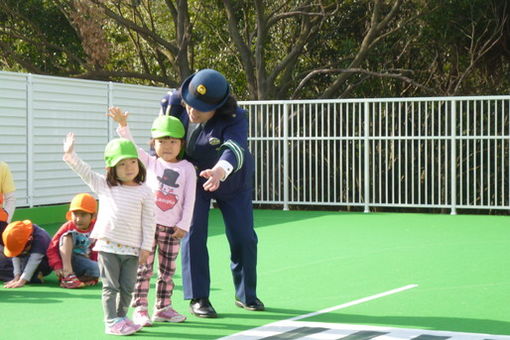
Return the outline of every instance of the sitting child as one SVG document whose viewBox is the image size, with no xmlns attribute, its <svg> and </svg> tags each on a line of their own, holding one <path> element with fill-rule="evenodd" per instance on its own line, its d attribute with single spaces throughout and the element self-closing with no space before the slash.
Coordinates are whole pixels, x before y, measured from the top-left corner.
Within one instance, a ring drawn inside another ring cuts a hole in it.
<svg viewBox="0 0 510 340">
<path fill-rule="evenodd" d="M 61 287 L 70 289 L 83 287 L 87 285 L 93 285 L 97 284 L 99 275 L 99 269 L 97 261 L 97 252 L 92 251 L 93 243 L 90 237 L 95 222 L 97 207 L 97 202 L 91 195 L 84 193 L 75 196 L 71 201 L 69 210 L 66 216 L 68 221 L 61 227 L 53 237 L 47 252 L 49 263 L 59 278 Z"/>
<path fill-rule="evenodd" d="M 6 288 L 17 288 L 22 287 L 27 283 L 42 283 L 43 277 L 51 273 L 51 268 L 48 263 L 46 252 L 50 242 L 51 238 L 47 231 L 34 224 L 28 219 L 23 221 L 16 221 L 9 224 L 4 231 L 2 235 L 4 246 L 4 255 L 12 259 L 13 269 L 13 279 L 3 285 Z"/>
</svg>

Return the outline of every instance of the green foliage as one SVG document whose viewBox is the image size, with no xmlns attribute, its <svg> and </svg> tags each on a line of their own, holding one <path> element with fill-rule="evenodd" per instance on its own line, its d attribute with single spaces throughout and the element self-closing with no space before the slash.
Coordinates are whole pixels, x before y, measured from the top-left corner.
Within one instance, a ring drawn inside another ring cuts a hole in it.
<svg viewBox="0 0 510 340">
<path fill-rule="evenodd" d="M 341 76 L 343 80 L 331 97 L 380 97 L 442 95 L 499 94 L 509 92 L 510 49 L 503 33 L 510 31 L 510 5 L 498 0 L 404 0 L 396 15 L 370 42 L 368 50 L 360 58 L 359 53 L 370 27 L 375 1 L 296 0 L 263 2 L 263 16 L 259 17 L 252 1 L 230 1 L 237 31 L 250 56 L 241 56 L 239 43 L 231 33 L 225 1 L 181 1 L 145 0 L 136 1 L 94 0 L 82 2 L 100 12 L 103 32 L 109 44 L 109 60 L 99 69 L 90 67 L 79 30 L 71 24 L 67 12 L 72 4 L 71 0 L 4 0 L 0 5 L 0 61 L 2 69 L 155 85 L 177 86 L 189 72 L 208 67 L 217 69 L 226 75 L 240 99 L 259 98 L 263 99 L 318 98 Z M 311 30 L 303 46 L 291 60 L 287 60 L 307 27 Z M 183 44 L 177 28 L 187 15 L 189 22 L 185 22 L 187 44 Z M 395 1 L 382 1 L 380 16 L 389 14 Z M 167 4 L 172 5 L 182 16 L 176 17 Z M 354 71 L 349 68 L 357 56 L 359 61 Z M 102 4 L 115 15 L 110 15 L 101 9 Z M 121 22 L 116 15 L 131 23 Z"/>
<path fill-rule="evenodd" d="M 33 0 L 22 1 L 10 0 L 4 0 L 0 8 L 1 23 L 0 41 L 9 47 L 10 53 L 3 53 L 3 61 L 4 69 L 22 70 L 19 60 L 23 60 L 34 69 L 41 73 L 62 75 L 79 69 L 79 59 L 84 57 L 80 40 L 76 33 L 59 8 L 53 1 Z"/>
</svg>

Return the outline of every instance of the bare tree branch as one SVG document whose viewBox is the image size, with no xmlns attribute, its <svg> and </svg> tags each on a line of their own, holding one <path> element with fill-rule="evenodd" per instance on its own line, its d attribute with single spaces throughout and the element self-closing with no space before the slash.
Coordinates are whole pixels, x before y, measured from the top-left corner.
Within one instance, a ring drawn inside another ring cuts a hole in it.
<svg viewBox="0 0 510 340">
<path fill-rule="evenodd" d="M 169 87 L 173 87 L 175 88 L 179 86 L 180 82 L 173 82 L 163 77 L 157 76 L 153 74 L 149 73 L 145 73 L 121 71 L 95 70 L 85 73 L 75 74 L 71 74 L 71 77 L 85 79 L 100 79 L 123 78 L 130 78 L 143 79 L 161 83 L 165 83 L 169 85 Z"/>
<path fill-rule="evenodd" d="M 292 94 L 291 98 L 295 98 L 299 90 L 304 87 L 309 80 L 316 75 L 321 74 L 332 74 L 336 73 L 357 74 L 362 74 L 373 77 L 386 78 L 390 78 L 399 80 L 410 84 L 427 92 L 432 93 L 434 92 L 434 90 L 421 84 L 406 76 L 400 73 L 378 72 L 370 71 L 358 68 L 352 68 L 350 69 L 322 69 L 314 70 L 308 73 L 306 77 L 303 78 Z"/>
<path fill-rule="evenodd" d="M 161 36 L 147 28 L 142 27 L 130 20 L 114 12 L 100 0 L 89 0 L 103 9 L 105 14 L 109 17 L 113 19 L 118 23 L 138 33 L 148 41 L 151 42 L 157 43 L 164 47 L 173 54 L 176 55 L 178 54 L 178 49 L 176 45 L 162 38 Z"/>
<path fill-rule="evenodd" d="M 369 52 L 373 42 L 381 32 L 389 24 L 396 14 L 402 3 L 402 0 L 395 0 L 391 9 L 387 15 L 381 19 L 382 4 L 382 0 L 375 0 L 374 4 L 369 28 L 361 44 L 359 49 L 349 67 L 348 69 L 357 68 L 367 56 Z M 350 75 L 350 73 L 341 73 L 333 83 L 325 90 L 321 96 L 321 98 L 329 98 L 334 96 L 335 94 Z"/>
<path fill-rule="evenodd" d="M 471 72 L 480 59 L 495 46 L 504 34 L 504 28 L 508 17 L 505 15 L 500 18 L 497 14 L 497 9 L 493 7 L 494 20 L 488 21 L 482 32 L 477 36 L 476 27 L 478 15 L 472 12 L 471 32 L 465 34 L 470 41 L 470 45 L 468 51 L 470 58 L 470 63 L 457 80 L 452 92 L 453 95 L 457 94 L 465 79 Z M 505 1 L 503 13 L 506 13 L 507 2 Z"/>
<path fill-rule="evenodd" d="M 226 12 L 228 20 L 228 28 L 234 44 L 239 52 L 241 61 L 245 72 L 247 80 L 247 84 L 249 91 L 252 95 L 258 92 L 255 86 L 257 82 L 257 78 L 255 74 L 255 67 L 251 52 L 249 48 L 242 38 L 239 32 L 238 27 L 238 20 L 237 22 L 235 11 L 232 4 L 230 0 L 223 0 L 223 2 Z"/>
</svg>

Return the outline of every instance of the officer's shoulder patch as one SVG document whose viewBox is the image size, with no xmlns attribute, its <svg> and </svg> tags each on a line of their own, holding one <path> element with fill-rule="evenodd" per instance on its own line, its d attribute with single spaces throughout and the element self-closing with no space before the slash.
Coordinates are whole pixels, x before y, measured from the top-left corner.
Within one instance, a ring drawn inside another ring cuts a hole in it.
<svg viewBox="0 0 510 340">
<path fill-rule="evenodd" d="M 222 142 L 217 138 L 215 137 L 210 137 L 209 140 L 209 144 L 213 146 L 218 145 Z"/>
</svg>

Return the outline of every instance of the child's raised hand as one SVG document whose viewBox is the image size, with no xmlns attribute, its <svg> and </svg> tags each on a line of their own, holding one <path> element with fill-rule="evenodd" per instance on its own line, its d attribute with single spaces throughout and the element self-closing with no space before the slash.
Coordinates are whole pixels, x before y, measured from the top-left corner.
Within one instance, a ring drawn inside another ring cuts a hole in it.
<svg viewBox="0 0 510 340">
<path fill-rule="evenodd" d="M 110 106 L 108 114 L 106 115 L 110 117 L 122 127 L 128 126 L 127 125 L 128 112 L 123 113 L 119 107 L 111 107 Z"/>
<path fill-rule="evenodd" d="M 74 150 L 74 146 L 75 138 L 74 134 L 75 133 L 69 132 L 64 140 L 63 148 L 65 154 L 69 154 L 73 152 Z"/>
</svg>

